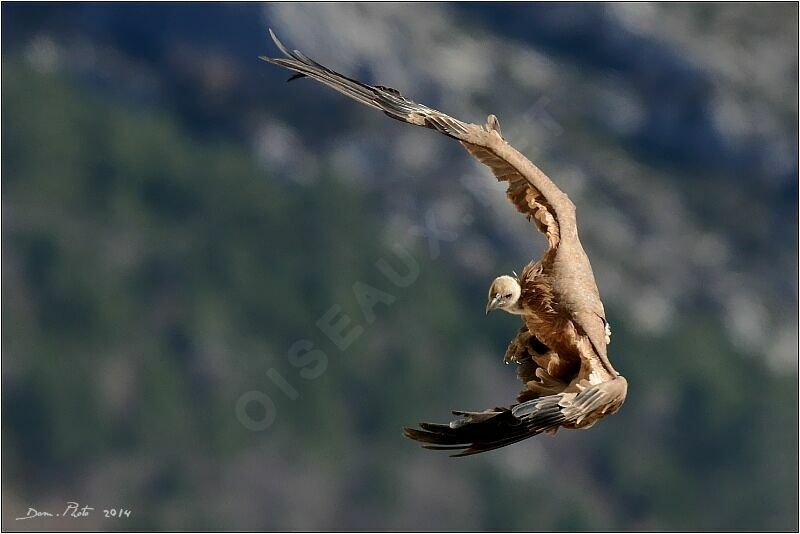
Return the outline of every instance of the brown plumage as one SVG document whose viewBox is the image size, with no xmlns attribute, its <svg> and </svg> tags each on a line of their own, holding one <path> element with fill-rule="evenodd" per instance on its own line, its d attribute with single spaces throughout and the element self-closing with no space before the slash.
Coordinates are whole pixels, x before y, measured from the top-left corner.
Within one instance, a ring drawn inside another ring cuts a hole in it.
<svg viewBox="0 0 800 534">
<path fill-rule="evenodd" d="M 500 276 L 492 285 L 486 310 L 499 309 L 522 316 L 523 326 L 510 344 L 505 359 L 518 364 L 518 375 L 524 385 L 515 405 L 478 412 L 453 412 L 460 418 L 447 424 L 421 423 L 418 429 L 404 428 L 405 435 L 424 444 L 428 448 L 460 451 L 455 456 L 469 455 L 501 447 L 543 432 L 554 432 L 559 428 L 588 428 L 601 418 L 617 411 L 624 401 L 628 383 L 612 366 L 606 355 L 610 332 L 590 264 L 578 238 L 574 204 L 544 173 L 502 138 L 498 119 L 491 114 L 484 125 L 465 123 L 438 111 L 406 99 L 397 90 L 382 86 L 370 86 L 322 66 L 296 50 L 290 52 L 270 30 L 272 38 L 285 57 L 260 59 L 298 73 L 291 78 L 310 77 L 361 103 L 381 111 L 394 119 L 435 130 L 459 141 L 469 153 L 491 169 L 497 179 L 507 183 L 507 195 L 512 204 L 546 236 L 549 246 L 542 258 L 527 265 L 519 277 Z"/>
</svg>

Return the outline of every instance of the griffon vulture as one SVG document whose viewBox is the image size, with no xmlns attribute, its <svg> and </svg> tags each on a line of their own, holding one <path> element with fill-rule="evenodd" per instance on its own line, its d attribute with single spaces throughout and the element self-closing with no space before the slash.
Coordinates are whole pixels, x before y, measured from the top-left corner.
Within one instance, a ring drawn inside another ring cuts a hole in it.
<svg viewBox="0 0 800 534">
<path fill-rule="evenodd" d="M 397 90 L 378 85 L 369 85 L 347 77 L 316 62 L 297 50 L 289 51 L 270 30 L 272 39 L 285 57 L 260 59 L 295 72 L 291 79 L 306 77 L 314 79 L 363 104 L 381 111 L 393 119 L 435 130 L 457 140 L 473 156 L 488 167 L 497 179 L 507 184 L 507 195 L 512 204 L 547 237 L 548 247 L 542 258 L 528 264 L 518 276 L 501 276 L 494 280 L 489 291 L 486 312 L 499 309 L 521 317 L 523 325 L 508 347 L 504 361 L 518 363 L 518 376 L 525 385 L 514 404 L 507 408 L 494 408 L 479 412 L 453 411 L 459 418 L 447 424 L 420 423 L 418 428 L 404 428 L 405 435 L 431 449 L 453 450 L 458 457 L 503 447 L 543 432 L 554 432 L 559 428 L 588 428 L 605 416 L 615 413 L 625 401 L 628 382 L 614 369 L 607 356 L 610 330 L 589 261 L 579 241 L 574 204 L 541 170 L 503 139 L 497 118 L 490 114 L 485 125 L 466 123 L 403 97 Z"/>
</svg>

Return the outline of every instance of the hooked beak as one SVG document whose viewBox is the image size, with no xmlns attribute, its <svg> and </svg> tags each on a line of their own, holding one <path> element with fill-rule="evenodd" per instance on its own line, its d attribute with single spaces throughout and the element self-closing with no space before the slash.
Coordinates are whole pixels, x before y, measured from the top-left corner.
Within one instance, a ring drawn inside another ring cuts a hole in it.
<svg viewBox="0 0 800 534">
<path fill-rule="evenodd" d="M 498 295 L 494 297 L 493 297 L 491 301 L 488 302 L 486 307 L 485 312 L 488 315 L 489 312 L 497 308 L 500 300 L 500 296 Z"/>
</svg>

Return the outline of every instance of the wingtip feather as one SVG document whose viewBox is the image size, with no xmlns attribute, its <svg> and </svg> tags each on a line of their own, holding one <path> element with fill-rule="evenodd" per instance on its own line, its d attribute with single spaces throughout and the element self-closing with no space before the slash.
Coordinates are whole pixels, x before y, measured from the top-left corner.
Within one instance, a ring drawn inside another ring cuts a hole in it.
<svg viewBox="0 0 800 534">
<path fill-rule="evenodd" d="M 288 57 L 294 57 L 289 51 L 279 39 L 271 28 L 269 28 L 269 33 L 273 41 L 280 51 Z"/>
</svg>

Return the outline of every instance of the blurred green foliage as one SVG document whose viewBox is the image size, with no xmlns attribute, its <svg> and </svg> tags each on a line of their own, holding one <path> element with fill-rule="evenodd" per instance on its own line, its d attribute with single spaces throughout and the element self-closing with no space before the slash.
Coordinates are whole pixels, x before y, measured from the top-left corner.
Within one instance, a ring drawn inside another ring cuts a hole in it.
<svg viewBox="0 0 800 534">
<path fill-rule="evenodd" d="M 16 506 L 61 498 L 100 499 L 97 505 L 133 507 L 135 517 L 125 524 L 103 523 L 104 528 L 164 529 L 675 530 L 796 530 L 798 507 L 797 376 L 780 376 L 730 344 L 715 316 L 686 316 L 663 338 L 645 338 L 626 328 L 625 310 L 608 310 L 615 327 L 612 356 L 631 384 L 629 399 L 621 411 L 588 432 L 562 432 L 476 458 L 454 460 L 422 450 L 400 436 L 400 426 L 421 419 L 445 419 L 449 408 L 479 409 L 486 395 L 475 392 L 490 378 L 507 388 L 496 399 L 513 398 L 513 369 L 500 366 L 504 345 L 517 328 L 514 319 L 482 317 L 483 288 L 450 276 L 448 255 L 432 260 L 422 240 L 411 251 L 420 265 L 420 278 L 407 289 L 392 288 L 374 267 L 378 258 L 394 259 L 384 220 L 366 193 L 328 174 L 310 187 L 279 179 L 256 167 L 245 149 L 230 142 L 192 139 L 164 110 L 133 108 L 56 74 L 40 74 L 15 61 L 4 61 L 2 94 L 3 254 L 3 481 Z M 249 432 L 235 416 L 237 398 L 251 390 L 266 392 L 278 408 L 275 424 L 266 432 Z M 350 350 L 341 353 L 314 324 L 335 303 L 366 329 Z M 288 348 L 302 338 L 327 354 L 327 369 L 321 378 L 306 381 L 286 358 Z M 376 306 L 377 321 L 367 325 L 351 290 L 357 280 L 393 293 L 395 303 Z M 300 395 L 292 402 L 266 376 L 274 367 Z M 3 496 L 5 516 L 18 514 Z"/>
</svg>

